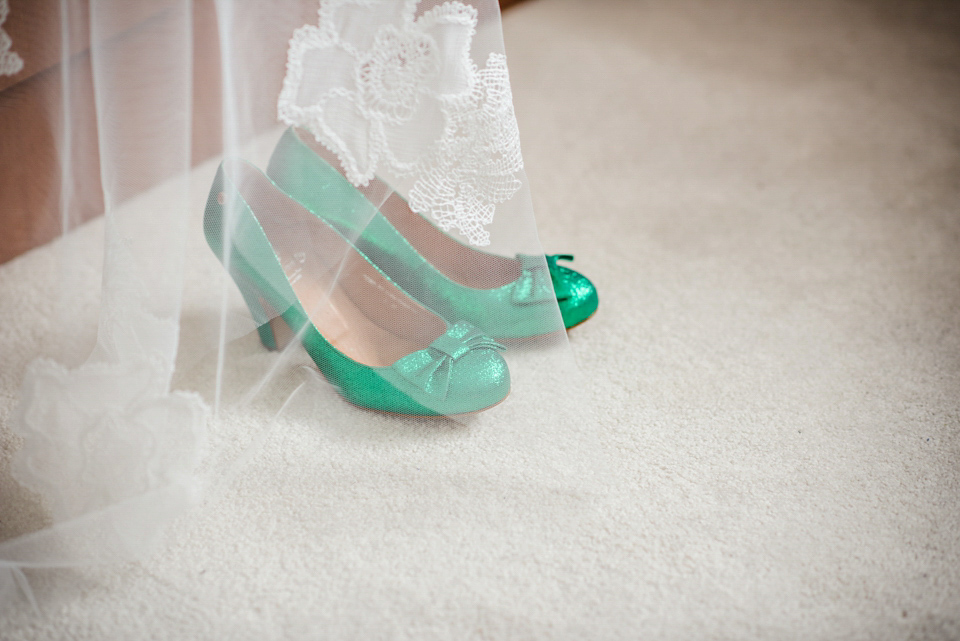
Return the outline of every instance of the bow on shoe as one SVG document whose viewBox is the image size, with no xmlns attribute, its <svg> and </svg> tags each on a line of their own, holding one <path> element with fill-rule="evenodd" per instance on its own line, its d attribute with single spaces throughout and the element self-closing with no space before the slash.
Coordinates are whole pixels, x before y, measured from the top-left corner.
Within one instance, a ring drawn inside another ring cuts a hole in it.
<svg viewBox="0 0 960 641">
<path fill-rule="evenodd" d="M 559 269 L 557 264 L 559 260 L 573 261 L 574 256 L 564 254 L 540 256 L 518 254 L 516 258 L 520 261 L 522 273 L 519 279 L 515 281 L 512 297 L 512 303 L 519 305 L 533 304 L 568 298 L 569 294 L 555 276 L 555 272 Z"/>
<path fill-rule="evenodd" d="M 467 322 L 460 321 L 449 328 L 447 332 L 433 341 L 429 347 L 412 353 L 397 361 L 393 366 L 403 377 L 427 393 L 442 399 L 446 398 L 454 362 L 472 350 L 481 349 L 505 350 L 504 346 L 498 343 Z"/>
</svg>

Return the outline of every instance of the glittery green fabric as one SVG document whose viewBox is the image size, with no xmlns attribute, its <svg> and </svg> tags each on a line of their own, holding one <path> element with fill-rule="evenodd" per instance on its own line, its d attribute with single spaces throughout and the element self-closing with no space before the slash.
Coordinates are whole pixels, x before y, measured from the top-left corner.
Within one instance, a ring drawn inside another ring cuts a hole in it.
<svg viewBox="0 0 960 641">
<path fill-rule="evenodd" d="M 358 200 L 349 196 L 357 191 L 342 175 L 301 141 L 291 128 L 281 138 L 269 163 L 268 174 L 276 184 L 311 211 L 337 228 L 347 237 L 353 239 L 357 248 L 413 297 L 451 322 L 465 320 L 491 336 L 501 339 L 525 338 L 547 334 L 578 324 L 594 313 L 598 303 L 596 290 L 591 282 L 580 274 L 541 256 L 517 255 L 521 276 L 507 285 L 490 289 L 479 289 L 466 286 L 449 278 L 423 257 L 374 205 L 362 197 Z M 557 318 L 554 305 L 559 305 L 561 318 Z M 480 251 L 464 246 L 464 251 Z"/>
<path fill-rule="evenodd" d="M 579 272 L 557 264 L 558 260 L 573 261 L 573 255 L 547 255 L 546 259 L 548 264 L 553 286 L 564 323 L 566 328 L 571 328 L 583 322 L 592 316 L 598 308 L 599 303 L 597 290 L 593 283 Z"/>
<path fill-rule="evenodd" d="M 357 362 L 336 349 L 313 325 L 293 290 L 280 262 L 255 214 L 220 167 L 215 179 L 205 209 L 204 230 L 208 243 L 219 259 L 224 260 L 223 234 L 224 202 L 238 204 L 231 241 L 234 249 L 229 256 L 230 271 L 251 311 L 265 347 L 276 349 L 277 343 L 269 322 L 279 309 L 279 315 L 292 331 L 300 335 L 302 344 L 321 372 L 349 402 L 362 407 L 405 415 L 456 415 L 479 411 L 500 403 L 510 392 L 510 377 L 507 365 L 499 352 L 504 348 L 473 326 L 462 322 L 451 325 L 427 347 L 402 357 L 390 366 L 376 367 Z"/>
</svg>

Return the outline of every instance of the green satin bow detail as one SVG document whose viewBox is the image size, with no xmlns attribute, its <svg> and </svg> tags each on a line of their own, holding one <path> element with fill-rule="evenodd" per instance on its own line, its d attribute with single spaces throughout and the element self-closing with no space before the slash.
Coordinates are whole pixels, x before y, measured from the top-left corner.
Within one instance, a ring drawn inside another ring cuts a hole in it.
<svg viewBox="0 0 960 641">
<path fill-rule="evenodd" d="M 558 268 L 558 260 L 573 261 L 574 256 L 565 254 L 539 256 L 518 254 L 517 258 L 521 265 L 521 277 L 515 282 L 511 299 L 514 304 L 523 305 L 550 302 L 569 297 L 569 293 L 560 291 L 559 283 L 554 274 Z"/>
<path fill-rule="evenodd" d="M 473 350 L 484 349 L 506 350 L 504 346 L 494 340 L 469 323 L 461 321 L 450 327 L 447 332 L 433 341 L 429 347 L 412 353 L 402 358 L 391 367 L 413 384 L 427 393 L 442 399 L 446 398 L 454 362 Z"/>
<path fill-rule="evenodd" d="M 573 262 L 575 256 L 567 254 L 560 254 L 556 255 L 546 255 L 546 259 L 553 283 L 555 295 L 558 301 L 563 301 L 571 298 L 571 293 L 568 288 L 568 281 L 557 277 L 557 274 L 560 269 L 557 263 L 560 259 L 566 262 Z"/>
</svg>

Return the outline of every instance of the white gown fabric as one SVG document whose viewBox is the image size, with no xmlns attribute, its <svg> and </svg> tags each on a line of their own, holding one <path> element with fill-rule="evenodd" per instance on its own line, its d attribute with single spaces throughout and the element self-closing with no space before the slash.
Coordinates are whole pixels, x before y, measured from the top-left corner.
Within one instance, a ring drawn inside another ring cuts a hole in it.
<svg viewBox="0 0 960 641">
<path fill-rule="evenodd" d="M 86 567 L 142 558 L 162 547 L 168 529 L 204 506 L 205 497 L 236 480 L 271 428 L 290 420 L 308 421 L 322 438 L 325 429 L 386 429 L 416 435 L 445 430 L 488 437 L 487 465 L 503 478 L 523 479 L 531 466 L 552 475 L 559 489 L 603 468 L 602 456 L 588 440 L 576 451 L 558 448 L 551 433 L 590 422 L 590 413 L 568 349 L 556 302 L 542 307 L 544 335 L 505 345 L 513 389 L 501 405 L 467 417 L 414 418 L 388 415 L 349 405 L 321 375 L 296 339 L 279 353 L 265 351 L 257 340 L 256 325 L 271 319 L 253 319 L 234 283 L 203 240 L 201 216 L 219 158 L 242 158 L 261 170 L 286 125 L 328 152 L 341 175 L 378 206 L 399 195 L 412 210 L 467 248 L 481 248 L 485 256 L 541 256 L 532 273 L 545 274 L 521 152 L 497 5 L 494 0 L 280 0 L 268 3 L 215 2 L 218 46 L 220 155 L 195 167 L 195 33 L 201 33 L 191 1 L 173 0 L 131 29 L 131 17 L 146 5 L 125 0 L 90 0 L 88 13 L 79 0 L 60 0 L 61 40 L 63 67 L 62 94 L 52 99 L 48 125 L 60 159 L 60 208 L 64 236 L 74 233 L 77 147 L 90 146 L 99 153 L 104 209 L 103 272 L 96 340 L 88 356 L 55 352 L 38 356 L 25 373 L 19 410 L 11 427 L 23 443 L 10 462 L 15 479 L 41 497 L 48 517 L 45 527 L 0 542 L 0 603 L 44 605 L 42 595 L 31 588 L 35 576 L 58 576 L 67 583 Z M 59 256 L 63 287 L 56 293 L 66 328 L 79 293 L 72 289 L 73 254 L 64 242 Z M 68 72 L 73 40 L 89 30 L 92 86 Z M 238 417 L 263 416 L 240 448 L 225 448 L 221 436 Z M 9 37 L 0 30 L 0 72 L 17 71 Z M 96 131 L 85 130 L 82 108 L 91 103 Z M 326 282 L 326 302 L 342 283 Z M 92 336 L 94 327 L 76 327 L 77 337 Z M 494 258 L 474 269 L 496 271 Z M 267 53 L 286 50 L 285 62 Z M 7 5 L 0 0 L 0 28 Z M 187 273 L 183 265 L 204 265 Z"/>
</svg>

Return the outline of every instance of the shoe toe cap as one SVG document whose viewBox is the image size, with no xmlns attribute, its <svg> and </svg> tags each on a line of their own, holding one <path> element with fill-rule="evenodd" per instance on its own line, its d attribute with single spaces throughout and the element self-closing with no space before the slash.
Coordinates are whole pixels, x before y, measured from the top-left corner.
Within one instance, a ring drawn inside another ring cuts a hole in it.
<svg viewBox="0 0 960 641">
<path fill-rule="evenodd" d="M 501 402 L 510 392 L 510 376 L 507 363 L 498 351 L 493 349 L 474 349 L 455 361 L 447 397 L 451 413 L 466 413 L 481 410 Z"/>
<path fill-rule="evenodd" d="M 569 328 L 584 321 L 592 315 L 598 307 L 598 293 L 596 287 L 588 278 L 576 271 L 566 268 L 559 268 L 555 274 L 558 302 L 565 326 Z"/>
</svg>

